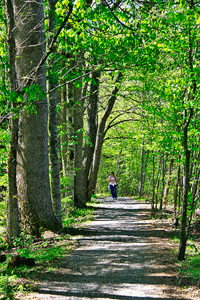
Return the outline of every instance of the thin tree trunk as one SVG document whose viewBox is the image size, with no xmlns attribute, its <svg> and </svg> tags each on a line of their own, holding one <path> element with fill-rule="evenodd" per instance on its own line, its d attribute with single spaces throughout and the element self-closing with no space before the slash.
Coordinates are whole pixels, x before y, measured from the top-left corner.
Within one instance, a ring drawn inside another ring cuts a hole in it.
<svg viewBox="0 0 200 300">
<path fill-rule="evenodd" d="M 144 137 L 142 141 L 141 152 L 141 161 L 140 176 L 139 192 L 139 198 L 141 198 L 143 194 L 144 184 L 144 157 L 145 153 L 144 146 Z"/>
<path fill-rule="evenodd" d="M 161 171 L 162 175 L 161 174 L 162 178 L 162 184 L 161 189 L 160 204 L 160 210 L 162 214 L 163 206 L 163 202 L 164 188 L 164 184 L 165 180 L 164 182 L 165 174 L 165 166 L 164 159 L 164 155 L 162 152 L 162 158 L 161 169 L 162 167 Z"/>
<path fill-rule="evenodd" d="M 151 215 L 154 216 L 155 214 L 155 158 L 153 153 L 152 166 L 153 164 L 152 169 L 153 169 L 152 172 L 152 192 L 151 207 Z"/>
<path fill-rule="evenodd" d="M 160 179 L 162 171 L 161 172 L 162 158 L 159 157 L 158 168 L 156 181 L 157 183 L 155 194 L 155 208 L 157 211 L 158 207 L 158 197 L 160 185 L 160 181 L 161 181 Z"/>
<path fill-rule="evenodd" d="M 178 212 L 180 215 L 181 211 L 181 206 L 183 198 L 183 177 L 180 173 L 179 184 L 178 199 Z"/>
<path fill-rule="evenodd" d="M 194 157 L 193 161 L 195 160 L 196 162 L 193 173 L 193 177 L 192 192 L 191 191 L 192 195 L 192 198 L 195 199 L 199 183 L 200 173 L 199 164 L 200 166 L 200 152 L 197 157 Z M 192 173 L 191 176 L 192 178 Z M 200 150 L 199 148 L 198 150 Z"/>
<path fill-rule="evenodd" d="M 179 247 L 178 260 L 180 260 L 180 261 L 185 259 L 186 246 L 187 238 L 186 232 L 187 224 L 187 201 L 190 184 L 189 182 L 190 180 L 189 174 L 190 158 L 190 152 L 188 149 L 188 125 L 186 125 L 184 129 L 184 139 L 183 144 L 184 152 L 184 156 L 183 175 L 183 195 L 182 214 L 181 224 L 180 235 L 180 243 Z"/>
<path fill-rule="evenodd" d="M 74 85 L 75 84 L 71 83 L 68 85 L 67 92 L 68 97 L 67 110 L 67 130 L 68 136 L 67 155 L 67 177 L 71 179 L 68 188 L 68 195 L 72 198 L 73 204 L 74 207 L 74 178 L 75 160 L 75 156 L 74 137 L 75 133 L 74 122 Z"/>
<path fill-rule="evenodd" d="M 144 163 L 144 169 L 143 176 L 143 180 L 142 184 L 143 188 L 144 189 L 146 177 L 146 171 L 148 163 L 150 151 L 148 149 L 146 152 L 145 150 Z M 149 189 L 148 190 L 149 192 Z"/>
<path fill-rule="evenodd" d="M 68 131 L 67 122 L 67 89 L 65 83 L 61 89 L 61 102 L 60 121 L 60 125 L 59 123 L 60 129 L 60 140 L 61 158 L 62 172 L 62 176 L 65 177 L 67 176 L 67 158 L 68 144 L 68 140 L 67 129 Z"/>
<path fill-rule="evenodd" d="M 177 177 L 175 186 L 174 197 L 174 216 L 176 220 L 177 214 L 177 209 L 178 197 L 178 193 L 180 178 L 180 165 L 178 166 Z"/>
<path fill-rule="evenodd" d="M 164 193 L 163 199 L 163 203 L 166 207 L 168 200 L 168 196 L 171 183 L 171 180 L 173 168 L 174 159 L 171 159 L 170 161 L 169 172 L 165 188 Z"/>
<path fill-rule="evenodd" d="M 16 177 L 16 172 L 17 162 L 16 158 L 17 154 L 18 136 L 18 117 L 10 116 L 10 145 L 8 159 L 8 191 L 7 214 L 7 241 L 10 246 L 13 246 L 13 238 L 18 237 L 20 232 L 19 227 L 19 220 L 18 201 Z M 7 24 L 7 39 L 8 53 L 9 71 L 10 91 L 15 93 L 16 89 L 16 84 L 15 61 L 15 46 L 14 33 L 13 31 L 15 26 L 12 1 L 10 0 L 5 1 L 5 5 Z M 11 105 L 14 106 L 14 104 Z"/>
<path fill-rule="evenodd" d="M 188 194 L 190 187 L 190 151 L 188 148 L 188 128 L 189 126 L 194 113 L 194 110 L 191 106 L 187 112 L 187 109 L 185 108 L 183 116 L 183 147 L 184 153 L 183 176 L 183 195 L 182 214 L 180 234 L 180 243 L 179 247 L 178 260 L 182 261 L 186 258 L 185 257 L 187 238 L 188 237 L 186 232 L 187 224 L 187 212 Z M 190 70 L 190 74 L 193 74 L 194 70 L 193 69 L 193 42 L 191 34 L 191 32 L 189 29 L 189 46 L 188 57 Z M 192 88 L 193 89 L 189 90 L 188 99 L 192 102 L 194 98 L 196 93 L 197 87 L 196 79 L 193 76 L 192 83 Z M 191 1 L 191 10 L 194 6 L 194 3 L 195 2 Z M 188 233 L 189 235 L 189 230 Z"/>
<path fill-rule="evenodd" d="M 117 158 L 117 162 L 115 174 L 118 176 L 119 173 L 120 175 L 120 167 L 123 168 L 123 161 L 121 160 L 122 152 L 123 148 L 122 147 L 119 151 L 118 157 Z"/>
<path fill-rule="evenodd" d="M 83 154 L 82 156 L 83 148 L 83 115 L 82 94 L 82 83 L 80 80 L 80 86 L 78 87 L 75 86 L 74 99 L 75 103 L 74 108 L 74 122 L 75 144 L 75 161 L 74 166 L 75 168 L 74 173 L 75 171 L 74 178 L 74 203 L 75 207 L 80 208 L 82 208 L 86 206 L 86 202 L 84 197 L 84 193 L 83 184 L 84 184 L 83 177 L 83 167 L 82 160 Z"/>
</svg>

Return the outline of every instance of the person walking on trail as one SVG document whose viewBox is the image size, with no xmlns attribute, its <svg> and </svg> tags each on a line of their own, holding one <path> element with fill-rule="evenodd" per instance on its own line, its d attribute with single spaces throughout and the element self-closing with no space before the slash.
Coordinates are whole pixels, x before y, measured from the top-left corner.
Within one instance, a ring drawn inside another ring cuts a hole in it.
<svg viewBox="0 0 200 300">
<path fill-rule="evenodd" d="M 111 193 L 112 200 L 117 199 L 117 176 L 114 175 L 114 172 L 111 172 L 109 177 L 107 178 L 108 184 L 109 182 L 108 188 L 110 189 Z"/>
</svg>

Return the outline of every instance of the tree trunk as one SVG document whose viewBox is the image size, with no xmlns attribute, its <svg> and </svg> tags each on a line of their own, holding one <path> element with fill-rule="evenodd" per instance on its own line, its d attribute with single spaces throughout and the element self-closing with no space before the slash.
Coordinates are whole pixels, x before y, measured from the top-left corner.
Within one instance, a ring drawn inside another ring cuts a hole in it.
<svg viewBox="0 0 200 300">
<path fill-rule="evenodd" d="M 151 215 L 154 216 L 155 216 L 155 157 L 153 153 L 152 162 L 152 192 L 151 207 Z"/>
<path fill-rule="evenodd" d="M 158 197 L 160 186 L 161 177 L 160 179 L 162 172 L 161 170 L 162 166 L 161 168 L 162 164 L 162 158 L 159 156 L 158 168 L 156 181 L 157 182 L 156 186 L 155 197 L 155 208 L 157 211 L 158 207 Z"/>
<path fill-rule="evenodd" d="M 82 156 L 83 148 L 83 116 L 82 95 L 82 82 L 80 82 L 79 81 L 80 85 L 79 87 L 74 87 L 75 91 L 74 92 L 74 99 L 75 103 L 74 108 L 74 122 L 75 144 L 75 157 L 74 168 L 75 166 L 74 175 L 74 203 L 75 207 L 80 208 L 82 208 L 86 206 L 86 202 L 84 197 L 83 180 L 83 165 L 82 160 L 83 154 Z"/>
<path fill-rule="evenodd" d="M 163 204 L 166 206 L 167 204 L 169 191 L 171 183 L 172 172 L 173 168 L 174 159 L 171 159 L 170 162 L 169 170 L 169 174 L 167 180 L 164 192 L 163 200 Z"/>
<path fill-rule="evenodd" d="M 200 172 L 199 166 L 200 164 L 200 153 L 195 157 L 194 155 L 193 162 L 194 160 L 196 161 L 193 173 L 193 177 L 192 192 L 192 199 L 195 199 L 199 184 Z M 198 149 L 198 153 L 199 151 L 200 149 Z M 191 175 L 192 177 L 192 174 Z"/>
<path fill-rule="evenodd" d="M 105 130 L 106 122 L 112 111 L 112 109 L 114 105 L 117 98 L 117 94 L 120 88 L 120 83 L 123 76 L 121 72 L 120 72 L 117 77 L 116 81 L 116 85 L 113 90 L 111 96 L 109 100 L 106 108 L 99 123 L 97 131 L 97 135 L 94 153 L 92 167 L 88 188 L 88 196 L 87 198 L 90 202 L 91 198 L 91 197 L 95 190 L 97 181 L 97 177 L 100 163 L 101 157 L 102 148 L 105 134 Z"/>
<path fill-rule="evenodd" d="M 60 132 L 60 151 L 61 169 L 61 173 L 63 178 L 66 178 L 67 176 L 67 161 L 68 141 L 68 134 L 67 129 L 68 131 L 67 122 L 67 91 L 66 84 L 62 83 L 64 84 L 61 89 L 61 102 L 60 119 L 59 117 L 60 123 L 59 122 Z M 65 183 L 65 180 L 63 180 L 62 192 L 62 196 L 65 197 L 67 196 L 67 187 Z"/>
<path fill-rule="evenodd" d="M 74 207 L 74 178 L 75 158 L 75 154 L 74 137 L 75 133 L 74 122 L 74 85 L 75 84 L 72 83 L 68 84 L 67 94 L 68 96 L 67 115 L 67 130 L 68 136 L 67 155 L 67 175 L 69 179 L 70 177 L 70 182 L 68 188 L 68 195 L 72 198 L 73 204 Z"/>
<path fill-rule="evenodd" d="M 174 216 L 176 220 L 177 215 L 177 211 L 178 195 L 179 186 L 180 178 L 180 165 L 178 165 L 177 177 L 175 186 L 174 195 Z"/>
<path fill-rule="evenodd" d="M 13 238 L 18 237 L 20 232 L 19 227 L 19 217 L 17 191 L 16 174 L 17 160 L 16 160 L 18 140 L 18 117 L 10 116 L 10 145 L 8 159 L 8 192 L 7 215 L 7 242 L 12 248 L 13 244 Z M 16 84 L 15 61 L 15 47 L 14 32 L 13 32 L 15 25 L 14 18 L 12 0 L 7 0 L 5 3 L 6 16 L 7 22 L 7 37 L 8 55 L 9 71 L 10 91 L 15 93 L 16 89 Z M 11 105 L 14 107 L 14 104 Z"/>
<path fill-rule="evenodd" d="M 35 235 L 39 235 L 39 231 L 40 227 L 50 229 L 55 231 L 61 228 L 53 212 L 50 192 L 49 173 L 48 146 L 48 133 L 47 129 L 48 113 L 48 106 L 46 96 L 36 102 L 36 106 L 37 114 L 23 111 L 19 118 L 19 137 L 17 157 L 17 184 L 19 199 L 22 221 L 28 233 Z M 29 74 L 38 66 L 46 50 L 45 42 L 43 1 L 14 0 L 14 8 L 15 22 L 16 26 L 14 31 L 16 44 L 16 72 L 19 89 L 22 90 L 27 81 L 35 84 L 41 87 L 46 95 L 46 69 L 44 64 L 39 68 L 35 74 L 34 78 L 29 78 Z"/>
<path fill-rule="evenodd" d="M 163 200 L 164 190 L 164 186 L 165 170 L 165 166 L 164 153 L 162 153 L 162 157 L 161 168 L 161 175 L 162 179 L 161 180 L 162 184 L 161 189 L 160 204 L 160 210 L 162 214 L 163 206 Z"/>
<path fill-rule="evenodd" d="M 186 237 L 187 217 L 187 200 L 189 188 L 189 172 L 190 156 L 190 152 L 187 147 L 187 128 L 185 128 L 184 133 L 184 145 L 183 143 L 185 154 L 185 161 L 183 167 L 183 195 L 182 214 L 181 224 L 180 235 L 180 243 L 178 256 L 178 260 L 184 260 L 185 258 L 186 244 L 187 240 Z"/>
<path fill-rule="evenodd" d="M 89 175 L 90 170 L 92 162 L 95 144 L 96 140 L 97 128 L 97 114 L 99 90 L 99 84 L 100 72 L 95 71 L 93 72 L 92 73 L 92 79 L 90 87 L 90 94 L 88 107 L 87 112 L 87 139 L 84 151 L 83 165 L 84 167 L 84 196 L 86 200 L 87 198 L 87 194 Z"/>
<path fill-rule="evenodd" d="M 60 175 L 58 155 L 58 149 L 57 116 L 57 97 L 56 88 L 58 84 L 58 81 L 54 73 L 55 72 L 53 68 L 54 64 L 54 60 L 52 57 L 49 62 L 49 89 L 50 93 L 49 94 L 49 135 L 50 151 L 51 173 L 51 191 L 52 195 L 53 209 L 60 226 L 62 226 L 62 217 L 61 200 L 60 179 Z M 50 46 L 52 39 L 52 35 L 55 29 L 55 5 L 58 0 L 49 0 L 49 31 L 50 35 L 49 44 Z"/>
<path fill-rule="evenodd" d="M 143 194 L 144 182 L 144 156 L 145 152 L 144 147 L 144 137 L 142 141 L 141 154 L 141 161 L 140 176 L 139 191 L 139 198 L 141 198 Z"/>
<path fill-rule="evenodd" d="M 183 112 L 183 147 L 184 153 L 183 176 L 183 195 L 182 214 L 180 234 L 180 243 L 179 247 L 178 260 L 183 261 L 185 257 L 187 238 L 188 237 L 186 232 L 187 226 L 187 212 L 188 194 L 190 187 L 190 151 L 188 148 L 188 128 L 194 113 L 193 107 L 191 107 L 187 110 L 186 107 Z M 189 30 L 189 45 L 188 58 L 190 71 L 190 75 L 194 74 L 193 64 L 195 63 L 193 56 L 193 49 L 197 45 L 193 45 L 193 41 L 190 28 Z M 194 76 L 192 76 L 192 84 L 189 90 L 188 99 L 192 103 L 195 97 L 197 86 L 196 80 Z M 191 9 L 195 8 L 194 7 L 194 3 L 195 2 L 191 1 Z M 189 228 L 188 233 L 189 235 Z"/>
<path fill-rule="evenodd" d="M 63 176 L 66 176 L 67 172 L 67 152 L 68 146 L 67 123 L 67 89 L 65 83 L 61 90 L 61 108 L 60 125 L 61 131 L 60 135 L 61 149 L 61 154 L 62 168 L 62 172 Z"/>
</svg>

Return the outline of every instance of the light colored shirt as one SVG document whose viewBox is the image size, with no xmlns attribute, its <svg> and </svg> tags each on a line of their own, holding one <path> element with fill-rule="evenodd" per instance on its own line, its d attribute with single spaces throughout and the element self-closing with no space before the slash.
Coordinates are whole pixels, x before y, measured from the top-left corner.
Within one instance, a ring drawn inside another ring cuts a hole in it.
<svg viewBox="0 0 200 300">
<path fill-rule="evenodd" d="M 114 185 L 118 184 L 117 183 L 117 177 L 115 176 L 109 176 L 107 180 L 108 180 L 109 184 Z"/>
</svg>

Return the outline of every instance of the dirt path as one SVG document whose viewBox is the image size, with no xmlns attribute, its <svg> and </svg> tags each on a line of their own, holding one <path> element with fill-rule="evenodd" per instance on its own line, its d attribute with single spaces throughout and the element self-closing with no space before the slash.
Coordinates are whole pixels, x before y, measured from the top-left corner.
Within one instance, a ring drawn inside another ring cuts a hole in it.
<svg viewBox="0 0 200 300">
<path fill-rule="evenodd" d="M 180 289 L 178 286 L 178 279 L 174 270 L 175 264 L 174 254 L 168 255 L 174 246 L 170 239 L 175 232 L 173 228 L 170 230 L 165 228 L 165 224 L 157 223 L 149 218 L 150 212 L 150 205 L 137 202 L 129 198 L 122 198 L 113 202 L 108 198 L 103 200 L 97 207 L 94 220 L 84 229 L 84 234 L 78 241 L 78 247 L 68 256 L 63 261 L 58 271 L 41 274 L 38 282 L 39 286 L 39 292 L 28 296 L 27 299 L 56 299 L 61 300 L 65 299 L 76 300 L 99 299 L 97 300 L 114 299 L 140 300 L 175 299 L 180 300 L 199 299 L 196 289 Z"/>
</svg>

